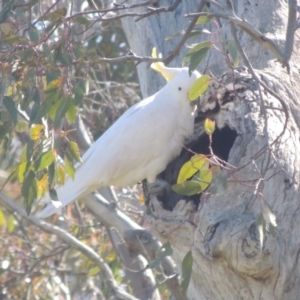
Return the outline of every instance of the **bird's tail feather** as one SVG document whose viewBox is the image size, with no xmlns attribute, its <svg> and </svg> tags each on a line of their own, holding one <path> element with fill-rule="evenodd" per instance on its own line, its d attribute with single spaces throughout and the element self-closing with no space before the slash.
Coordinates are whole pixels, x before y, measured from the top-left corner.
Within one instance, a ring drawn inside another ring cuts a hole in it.
<svg viewBox="0 0 300 300">
<path fill-rule="evenodd" d="M 75 179 L 73 182 L 71 178 L 68 178 L 66 182 L 63 186 L 56 189 L 57 193 L 58 199 L 61 202 L 51 200 L 49 193 L 42 201 L 47 203 L 47 206 L 42 210 L 36 214 L 36 217 L 41 218 L 45 218 L 50 216 L 69 203 L 82 197 L 89 192 L 83 187 L 87 187 L 86 186 L 84 181 L 78 182 L 80 180 L 76 180 L 76 176 L 75 175 Z"/>
</svg>

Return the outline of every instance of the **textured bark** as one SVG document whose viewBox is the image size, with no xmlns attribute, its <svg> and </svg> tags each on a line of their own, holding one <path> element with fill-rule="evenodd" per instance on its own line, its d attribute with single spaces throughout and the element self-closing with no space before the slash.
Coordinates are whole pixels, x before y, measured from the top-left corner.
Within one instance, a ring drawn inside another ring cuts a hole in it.
<svg viewBox="0 0 300 300">
<path fill-rule="evenodd" d="M 229 125 L 238 135 L 231 149 L 228 162 L 237 167 L 245 166 L 232 174 L 224 170 L 220 173 L 228 182 L 226 189 L 216 182 L 201 196 L 199 207 L 195 207 L 192 202 L 179 201 L 173 211 L 166 211 L 157 199 L 151 199 L 147 220 L 158 237 L 171 242 L 174 250 L 174 258 L 179 266 L 187 252 L 192 249 L 194 260 L 192 277 L 188 291 L 188 299 L 299 299 L 300 287 L 300 268 L 298 260 L 300 249 L 300 236 L 297 228 L 300 223 L 300 190 L 299 185 L 300 149 L 299 72 L 299 39 L 296 33 L 294 51 L 290 64 L 291 70 L 289 75 L 274 59 L 270 52 L 244 32 L 240 30 L 237 35 L 253 66 L 260 71 L 258 76 L 264 84 L 279 95 L 286 105 L 289 114 L 284 134 L 277 140 L 284 127 L 286 115 L 280 102 L 262 87 L 264 106 L 260 101 L 258 86 L 248 73 L 240 70 L 233 79 L 230 70 L 225 77 L 219 77 L 227 68 L 224 58 L 218 51 L 212 50 L 201 66 L 201 70 L 212 71 L 223 85 L 213 84 L 201 99 L 199 109 L 199 116 L 213 115 L 219 128 Z M 130 18 L 124 19 L 123 23 L 132 51 L 140 55 L 148 55 L 154 45 L 166 56 L 175 46 L 179 39 L 164 43 L 164 39 L 177 31 L 185 29 L 188 23 L 182 14 L 196 11 L 195 1 L 182 1 L 181 6 L 174 12 L 152 16 L 136 23 Z M 287 5 L 285 1 L 249 1 L 234 1 L 235 11 L 238 16 L 245 19 L 264 34 L 276 40 L 281 47 L 284 39 L 287 21 Z M 276 237 L 266 233 L 262 250 L 256 220 L 263 209 L 264 203 L 268 203 L 277 217 L 278 233 Z M 140 65 L 139 72 L 143 95 L 149 94 L 158 88 L 161 83 L 155 80 L 152 71 L 147 70 L 145 65 Z M 221 20 L 223 34 L 230 36 L 230 23 Z M 187 52 L 183 47 L 180 56 L 171 65 L 181 66 L 181 57 Z M 195 138 L 199 136 L 202 119 L 201 117 L 195 131 Z M 210 30 L 215 30 L 214 25 L 209 25 Z M 214 111 L 217 103 L 220 107 Z M 261 151 L 267 145 L 273 145 Z M 227 1 L 219 1 L 225 5 Z M 264 108 L 267 112 L 264 116 Z"/>
</svg>

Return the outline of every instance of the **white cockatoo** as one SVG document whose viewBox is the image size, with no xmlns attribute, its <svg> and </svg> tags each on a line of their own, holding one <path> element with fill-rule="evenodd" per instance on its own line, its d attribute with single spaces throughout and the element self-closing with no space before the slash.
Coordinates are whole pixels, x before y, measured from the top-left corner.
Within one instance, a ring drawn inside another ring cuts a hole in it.
<svg viewBox="0 0 300 300">
<path fill-rule="evenodd" d="M 173 68 L 165 67 L 163 63 L 153 63 L 151 67 L 162 74 L 168 82 L 164 87 L 155 94 L 134 105 L 123 114 L 85 153 L 82 158 L 82 163 L 75 165 L 76 172 L 74 180 L 68 178 L 63 186 L 56 188 L 59 201 L 51 201 L 49 194 L 44 200 L 49 204 L 36 216 L 43 218 L 50 216 L 62 207 L 85 196 L 103 186 L 115 186 L 122 187 L 135 184 L 145 179 L 151 184 L 155 182 L 156 176 L 164 170 L 170 161 L 180 154 L 184 141 L 193 133 L 195 108 L 188 99 L 188 92 L 195 82 L 200 76 L 199 72 L 195 71 L 189 74 L 188 68 Z"/>
</svg>

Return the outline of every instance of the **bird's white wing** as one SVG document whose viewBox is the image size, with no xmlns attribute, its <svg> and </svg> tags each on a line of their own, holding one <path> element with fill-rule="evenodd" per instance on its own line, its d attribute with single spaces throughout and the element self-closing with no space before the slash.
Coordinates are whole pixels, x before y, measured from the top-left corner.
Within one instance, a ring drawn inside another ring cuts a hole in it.
<svg viewBox="0 0 300 300">
<path fill-rule="evenodd" d="M 64 186 L 57 188 L 58 199 L 64 206 L 71 202 L 84 196 L 102 186 L 110 185 L 125 186 L 134 184 L 148 177 L 154 177 L 163 170 L 165 166 L 163 153 L 167 150 L 166 143 L 171 142 L 175 124 L 177 117 L 174 111 L 158 98 L 158 94 L 148 98 L 133 106 L 120 117 L 89 149 L 82 157 L 82 163 L 76 166 L 76 172 L 74 181 L 69 177 Z M 49 198 L 45 200 L 50 202 L 45 209 L 38 214 L 38 217 L 46 217 L 52 214 L 59 209 L 51 203 Z M 158 160 L 155 166 L 148 163 Z M 171 115 L 166 118 L 166 112 Z M 157 171 L 155 168 L 161 168 Z"/>
</svg>

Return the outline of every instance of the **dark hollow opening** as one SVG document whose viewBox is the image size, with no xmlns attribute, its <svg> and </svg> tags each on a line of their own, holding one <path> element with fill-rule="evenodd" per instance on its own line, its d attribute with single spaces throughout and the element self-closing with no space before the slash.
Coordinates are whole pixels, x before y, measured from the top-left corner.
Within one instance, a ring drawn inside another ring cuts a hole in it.
<svg viewBox="0 0 300 300">
<path fill-rule="evenodd" d="M 221 129 L 216 129 L 212 136 L 212 147 L 214 154 L 223 160 L 228 161 L 229 154 L 232 147 L 237 136 L 237 132 L 229 127 L 230 126 L 226 126 Z M 189 151 L 187 149 L 183 149 L 179 157 L 169 164 L 167 168 L 159 177 L 172 185 L 176 183 L 179 171 L 181 167 L 184 163 L 188 161 L 193 154 Z M 196 207 L 198 207 L 201 198 L 201 194 L 197 194 L 192 196 L 183 196 L 176 193 L 172 191 L 169 192 L 157 197 L 163 205 L 164 209 L 172 211 L 178 202 L 183 199 L 187 201 L 193 201 Z M 197 141 L 187 146 L 187 148 L 198 154 L 209 154 L 209 138 L 207 134 L 203 134 Z"/>
</svg>

